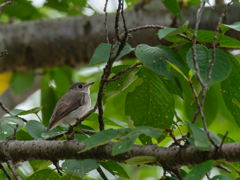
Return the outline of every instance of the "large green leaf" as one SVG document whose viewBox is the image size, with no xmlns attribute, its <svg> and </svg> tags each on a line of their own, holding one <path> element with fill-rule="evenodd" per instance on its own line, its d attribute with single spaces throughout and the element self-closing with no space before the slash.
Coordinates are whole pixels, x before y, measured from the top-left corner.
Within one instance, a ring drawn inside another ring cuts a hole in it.
<svg viewBox="0 0 240 180">
<path fill-rule="evenodd" d="M 83 142 L 89 145 L 83 150 L 79 152 L 83 152 L 92 148 L 96 146 L 105 144 L 111 140 L 119 136 L 125 131 L 127 130 L 125 129 L 117 129 L 119 130 L 111 129 L 106 129 L 108 130 L 101 131 L 93 135 L 89 138 L 84 140 Z"/>
<path fill-rule="evenodd" d="M 83 178 L 86 174 L 92 170 L 97 169 L 99 167 L 99 163 L 98 165 L 97 160 L 91 159 L 85 159 L 80 161 L 76 160 L 66 160 L 62 165 L 63 170 L 69 173 L 74 174 L 80 177 L 81 178 Z"/>
<path fill-rule="evenodd" d="M 212 169 L 212 167 L 215 163 L 215 161 L 213 160 L 209 160 L 207 161 L 202 163 L 195 167 L 189 172 L 187 176 L 185 176 L 184 180 L 202 180 L 202 179 L 206 174 L 207 173 Z"/>
<path fill-rule="evenodd" d="M 229 76 L 229 78 L 221 82 L 221 89 L 223 96 L 224 101 L 227 108 L 231 113 L 235 120 L 238 126 L 240 127 L 240 91 L 239 87 L 240 81 L 240 64 L 235 57 L 231 54 L 226 52 L 228 56 L 231 61 L 232 65 L 232 70 Z"/>
<path fill-rule="evenodd" d="M 11 81 L 11 85 L 10 85 L 13 91 L 16 95 L 21 93 L 28 89 L 32 84 L 34 81 L 35 76 L 34 75 L 34 70 L 32 73 L 32 71 L 30 72 L 25 72 L 27 73 L 25 74 L 30 73 L 30 75 L 26 75 L 21 72 L 15 72 L 13 76 Z"/>
<path fill-rule="evenodd" d="M 175 105 L 174 102 L 173 95 L 168 92 L 163 83 L 159 75 L 150 70 L 146 68 L 143 68 L 136 74 L 143 79 L 143 83 L 135 88 L 133 92 L 128 93 L 125 103 L 125 115 L 130 116 L 133 121 L 135 126 L 150 126 L 162 129 L 169 128 L 172 124 L 175 110 L 174 109 Z M 141 141 L 147 143 L 151 144 L 151 140 L 149 138 L 145 138 Z"/>
<path fill-rule="evenodd" d="M 81 180 L 83 179 L 74 174 L 68 174 L 64 176 L 59 180 Z"/>
<path fill-rule="evenodd" d="M 237 40 L 233 38 L 223 35 L 222 33 L 218 33 L 216 42 L 219 43 L 219 47 L 234 48 L 240 48 L 240 41 Z M 198 30 L 197 33 L 197 41 L 201 42 L 202 43 L 208 44 L 212 44 L 213 38 L 214 40 L 215 33 L 214 31 Z M 176 43 L 186 44 L 190 42 L 189 41 L 181 37 L 174 35 L 176 36 L 174 36 L 167 37 L 163 38 L 171 42 Z M 188 29 L 187 37 L 193 38 L 194 29 Z"/>
<path fill-rule="evenodd" d="M 44 167 L 51 165 L 53 163 L 51 161 L 41 160 L 35 160 L 33 161 L 29 161 L 29 163 L 32 167 L 34 171 L 36 171 Z"/>
<path fill-rule="evenodd" d="M 231 25 L 223 24 L 221 24 L 220 27 L 224 34 L 228 29 L 233 29 L 237 31 L 240 31 L 240 22 L 236 22 Z"/>
<path fill-rule="evenodd" d="M 167 61 L 168 61 L 176 66 L 181 70 L 183 70 L 184 66 L 184 63 L 180 56 L 173 50 L 168 47 L 160 45 L 155 47 L 153 47 L 143 44 L 141 44 L 136 47 L 135 53 L 137 57 L 143 64 L 147 66 L 153 71 L 171 80 L 175 80 L 174 79 L 175 70 L 168 70 L 167 68 L 168 64 Z"/>
<path fill-rule="evenodd" d="M 158 35 L 159 39 L 163 39 L 162 38 L 171 36 L 182 33 L 186 31 L 189 24 L 189 21 L 186 21 L 183 25 L 178 28 L 169 28 L 161 29 L 158 31 Z"/>
<path fill-rule="evenodd" d="M 45 179 L 50 180 L 59 180 L 60 178 L 58 174 L 55 170 L 49 169 L 44 169 L 40 170 L 36 172 L 26 179 L 29 180 L 45 180 L 43 179 L 47 180 Z"/>
<path fill-rule="evenodd" d="M 161 0 L 165 7 L 171 12 L 172 12 L 181 22 L 182 20 L 178 4 L 177 0 Z"/>
<path fill-rule="evenodd" d="M 217 175 L 215 176 L 209 180 L 234 180 L 234 179 L 226 175 Z"/>
<path fill-rule="evenodd" d="M 112 45 L 110 44 L 105 43 L 101 43 L 95 50 L 93 55 L 90 61 L 89 66 L 92 65 L 102 62 L 107 62 L 110 56 L 111 49 Z M 118 57 L 117 58 L 116 60 L 119 60 L 120 58 L 134 50 L 134 48 L 133 48 L 128 44 L 125 45 L 125 46 Z M 119 45 L 118 45 L 114 52 L 114 56 L 116 54 L 118 49 L 119 49 Z"/>
<path fill-rule="evenodd" d="M 103 116 L 104 124 L 107 125 L 121 127 L 127 128 L 128 126 L 128 124 L 124 122 L 108 118 L 104 117 Z M 98 123 L 98 115 L 100 114 L 94 113 L 93 113 L 83 121 L 90 121 Z"/>
<path fill-rule="evenodd" d="M 215 51 L 215 62 L 212 71 L 211 78 L 209 82 L 209 86 L 215 83 L 223 80 L 227 78 L 229 75 L 231 71 L 231 64 L 229 59 L 225 52 L 221 50 L 216 48 Z M 198 66 L 200 71 L 200 75 L 204 83 L 206 83 L 209 69 L 212 59 L 212 49 L 207 50 L 204 46 L 200 45 L 196 45 L 196 51 Z M 194 66 L 193 59 L 193 53 L 191 48 L 188 52 L 187 57 L 187 62 L 190 69 L 196 70 Z"/>
<path fill-rule="evenodd" d="M 105 162 L 100 162 L 100 165 L 110 172 L 111 174 L 115 176 L 116 175 L 121 177 L 130 179 L 129 175 L 127 173 L 124 169 L 119 163 L 110 161 L 103 161 Z"/>
<path fill-rule="evenodd" d="M 125 73 L 121 75 L 122 79 L 117 80 L 110 83 L 105 87 L 103 101 L 105 102 L 111 97 L 121 92 L 127 88 L 132 82 L 136 80 L 137 76 L 134 75 L 139 71 L 140 68 L 133 68 L 135 69 L 131 69 Z M 116 73 L 125 69 L 130 66 L 126 65 L 120 65 L 112 68 L 112 73 Z"/>
<path fill-rule="evenodd" d="M 4 140 L 7 136 L 8 137 L 14 133 L 14 129 L 16 126 L 17 123 L 19 126 L 17 130 L 18 131 L 19 131 L 23 128 L 24 124 L 24 122 L 20 118 L 13 116 L 7 116 L 9 117 L 4 117 L 0 118 L 0 140 Z"/>
<path fill-rule="evenodd" d="M 46 129 L 39 121 L 31 120 L 27 122 L 26 127 L 26 128 L 28 132 L 33 138 L 38 139 L 42 138 L 41 135 L 44 131 L 45 132 Z"/>
<path fill-rule="evenodd" d="M 112 155 L 115 155 L 123 153 L 131 149 L 132 146 L 136 140 L 139 135 L 142 134 L 152 137 L 156 139 L 158 139 L 162 133 L 162 130 L 161 130 L 146 126 L 141 126 L 129 130 L 126 135 L 121 136 L 117 142 L 115 146 L 113 146 L 112 151 Z"/>
<path fill-rule="evenodd" d="M 145 164 L 154 162 L 158 162 L 156 157 L 150 156 L 136 156 L 138 157 L 134 157 L 130 159 L 126 160 L 127 165 L 128 164 L 135 165 Z"/>
<path fill-rule="evenodd" d="M 188 138 L 187 140 L 194 146 L 198 149 L 201 150 L 210 150 L 211 148 L 211 144 L 210 140 L 209 140 L 207 135 L 206 132 L 194 124 L 190 123 L 188 123 L 188 128 L 190 133 L 193 137 L 193 139 L 192 140 Z"/>
<path fill-rule="evenodd" d="M 33 114 L 37 114 L 42 108 L 43 107 L 38 107 L 28 110 L 14 109 L 10 111 L 10 113 L 12 116 L 21 115 Z"/>
<path fill-rule="evenodd" d="M 33 138 L 29 135 L 30 134 L 24 131 L 25 130 L 22 130 L 18 131 L 16 135 L 17 135 L 17 140 L 21 141 L 30 140 L 34 140 L 34 138 Z"/>
</svg>

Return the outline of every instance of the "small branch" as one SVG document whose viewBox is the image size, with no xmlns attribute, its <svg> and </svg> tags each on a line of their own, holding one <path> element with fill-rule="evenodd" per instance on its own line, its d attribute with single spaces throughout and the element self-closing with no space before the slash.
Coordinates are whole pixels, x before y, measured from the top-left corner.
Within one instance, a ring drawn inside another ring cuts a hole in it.
<svg viewBox="0 0 240 180">
<path fill-rule="evenodd" d="M 179 180 L 183 180 L 183 178 L 182 174 L 181 174 L 179 169 L 171 171 L 177 176 Z"/>
<path fill-rule="evenodd" d="M 174 141 L 175 142 L 171 145 L 169 146 L 172 147 L 174 145 L 178 145 L 179 147 L 183 147 L 182 146 L 178 140 L 176 138 L 172 132 L 172 130 L 167 128 L 167 129 L 164 130 L 167 132 L 169 132 L 169 134 L 172 138 Z"/>
<path fill-rule="evenodd" d="M 207 172 L 206 176 L 208 180 L 210 180 L 211 179 L 208 173 Z"/>
<path fill-rule="evenodd" d="M 228 130 L 225 135 L 224 135 L 221 143 L 219 147 L 219 150 L 221 150 L 221 149 L 226 137 L 227 137 L 228 134 Z"/>
<path fill-rule="evenodd" d="M 219 28 L 226 13 L 230 6 L 234 1 L 235 0 L 231 0 L 233 1 L 229 2 L 223 11 L 219 19 L 215 32 L 214 40 L 212 42 L 213 49 L 212 50 L 212 60 L 209 68 L 207 81 L 206 86 L 208 86 L 208 84 L 211 78 L 211 75 L 214 64 L 216 58 L 215 57 L 215 49 L 217 37 L 219 30 Z"/>
<path fill-rule="evenodd" d="M 16 179 L 17 180 L 21 180 L 21 178 L 16 170 L 12 161 L 13 160 L 9 160 L 8 159 L 7 164 L 9 168 L 12 172 L 14 176 Z"/>
<path fill-rule="evenodd" d="M 103 11 L 105 12 L 105 23 L 104 21 L 105 29 L 105 42 L 108 43 L 109 43 L 108 34 L 108 28 L 107 23 L 108 15 L 107 8 L 108 0 L 106 0 L 105 6 Z"/>
<path fill-rule="evenodd" d="M 225 171 L 231 174 L 233 172 L 231 170 L 226 167 L 222 165 L 216 165 L 216 167 Z"/>
<path fill-rule="evenodd" d="M 106 84 L 108 84 L 113 81 L 117 81 L 118 80 L 123 79 L 123 77 L 119 77 L 115 79 L 112 78 L 103 80 L 106 82 L 108 83 Z"/>
<path fill-rule="evenodd" d="M 132 69 L 138 66 L 139 65 L 143 65 L 141 64 L 143 63 L 139 62 L 135 64 L 131 66 L 130 66 L 125 69 L 121 71 L 120 71 L 114 75 L 111 79 L 115 79 L 119 76 L 125 73 L 131 69 Z"/>
<path fill-rule="evenodd" d="M 97 170 L 100 175 L 101 176 L 103 180 L 108 180 L 108 179 L 102 170 L 101 167 L 98 167 Z"/>
<path fill-rule="evenodd" d="M 115 23 L 115 32 L 117 40 L 120 41 L 119 30 L 119 18 L 121 7 L 121 3 L 119 2 L 118 8 L 116 12 Z"/>
<path fill-rule="evenodd" d="M 0 8 L 2 8 L 9 4 L 10 5 L 13 3 L 15 3 L 15 1 L 9 1 L 2 3 L 0 6 Z"/>
<path fill-rule="evenodd" d="M 0 106 L 3 110 L 4 111 L 8 114 L 11 115 L 9 110 L 5 107 L 1 100 L 0 101 Z M 27 120 L 19 116 L 15 116 L 21 119 L 25 122 L 29 122 Z"/>
<path fill-rule="evenodd" d="M 0 170 L 1 168 L 6 175 L 8 179 L 9 180 L 11 180 L 11 176 L 10 175 L 3 165 L 0 163 Z"/>
<path fill-rule="evenodd" d="M 52 161 L 55 167 L 56 167 L 58 173 L 59 173 L 60 176 L 62 176 L 62 172 L 61 171 L 63 171 L 62 168 L 59 165 L 57 160 Z M 60 170 L 61 170 L 61 171 Z"/>
</svg>

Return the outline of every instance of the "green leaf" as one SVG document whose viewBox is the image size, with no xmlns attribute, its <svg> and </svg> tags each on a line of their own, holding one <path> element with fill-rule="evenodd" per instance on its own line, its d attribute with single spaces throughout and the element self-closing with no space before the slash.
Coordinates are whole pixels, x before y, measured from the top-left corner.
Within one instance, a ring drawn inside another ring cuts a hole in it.
<svg viewBox="0 0 240 180">
<path fill-rule="evenodd" d="M 89 145 L 87 146 L 81 151 L 80 152 L 80 153 L 90 149 L 96 146 L 105 144 L 109 142 L 111 140 L 119 136 L 125 131 L 128 129 L 114 129 L 110 128 L 112 129 L 106 129 L 108 130 L 101 131 L 93 135 L 89 138 L 84 140 L 83 142 Z"/>
<path fill-rule="evenodd" d="M 171 12 L 182 22 L 182 20 L 178 4 L 177 0 L 161 0 L 165 7 Z"/>
<path fill-rule="evenodd" d="M 112 151 L 112 155 L 115 155 L 123 153 L 131 149 L 132 145 L 133 145 L 137 138 L 140 134 L 144 134 L 148 136 L 152 137 L 156 139 L 158 139 L 162 133 L 162 130 L 161 130 L 146 126 L 141 126 L 139 127 L 133 128 L 128 131 L 126 135 L 121 136 L 115 146 L 113 146 Z"/>
<path fill-rule="evenodd" d="M 188 122 L 188 128 L 191 135 L 193 136 L 194 144 L 193 144 L 197 149 L 202 150 L 210 150 L 211 148 L 211 144 L 210 140 L 209 140 L 207 135 L 206 132 L 194 124 Z"/>
<path fill-rule="evenodd" d="M 236 22 L 231 25 L 223 24 L 220 25 L 220 27 L 221 29 L 224 34 L 228 29 L 233 29 L 237 31 L 240 31 L 240 22 Z"/>
<path fill-rule="evenodd" d="M 228 137 L 225 137 L 224 143 L 232 143 L 237 142 L 231 138 L 227 136 Z M 224 136 L 221 134 L 217 134 L 218 137 L 222 139 L 223 139 Z"/>
<path fill-rule="evenodd" d="M 167 70 L 167 65 L 168 65 L 167 61 L 168 61 L 176 66 L 181 70 L 183 70 L 184 66 L 184 63 L 179 55 L 173 50 L 168 47 L 160 45 L 155 47 L 153 47 L 143 44 L 141 44 L 136 47 L 135 53 L 137 57 L 143 64 L 147 66 L 153 71 L 171 80 L 174 80 L 174 76 L 175 72 L 174 70 L 170 71 Z"/>
<path fill-rule="evenodd" d="M 136 165 L 145 164 L 153 162 L 157 162 L 157 158 L 152 156 L 136 156 L 138 157 L 134 157 L 129 159 L 125 161 L 126 163 L 132 165 Z"/>
<path fill-rule="evenodd" d="M 211 6 L 210 2 L 208 1 L 210 0 L 204 0 L 205 2 Z"/>
<path fill-rule="evenodd" d="M 26 132 L 22 130 L 21 130 L 17 132 L 16 137 L 17 135 L 17 140 L 21 141 L 28 140 L 34 140 L 34 138 L 33 138 Z"/>
<path fill-rule="evenodd" d="M 35 76 L 33 75 L 24 75 L 23 73 L 19 72 L 15 72 L 13 75 L 12 80 L 10 85 L 15 95 L 17 95 L 23 92 L 29 88 L 32 84 L 34 81 Z M 32 72 L 33 71 L 29 72 L 32 73 Z M 26 73 L 28 73 L 27 71 Z"/>
<path fill-rule="evenodd" d="M 59 180 L 60 178 L 58 174 L 55 170 L 47 169 L 42 169 L 44 170 L 40 170 L 36 172 L 26 179 L 29 180 L 42 180 L 44 179 L 47 180 L 45 179 L 50 180 Z"/>
<path fill-rule="evenodd" d="M 124 122 L 108 118 L 104 117 L 103 116 L 104 124 L 107 125 L 119 127 L 122 127 L 127 128 L 128 126 L 128 124 Z M 93 113 L 83 121 L 90 121 L 98 123 L 98 115 L 97 113 Z"/>
<path fill-rule="evenodd" d="M 59 180 L 81 180 L 83 179 L 79 177 L 74 174 L 68 174 L 64 176 Z"/>
<path fill-rule="evenodd" d="M 175 77 L 175 82 L 172 81 L 162 77 L 160 77 L 165 86 L 169 93 L 178 95 L 179 96 L 183 99 L 182 91 L 181 86 L 182 85 L 178 86 L 180 83 L 178 79 L 176 78 Z"/>
<path fill-rule="evenodd" d="M 38 139 L 42 138 L 41 134 L 46 131 L 46 129 L 39 121 L 31 120 L 29 121 L 28 121 L 26 125 L 26 129 L 31 136 L 36 139 Z"/>
<path fill-rule="evenodd" d="M 143 79 L 143 83 L 135 88 L 134 92 L 129 92 L 126 98 L 125 105 L 125 115 L 130 116 L 134 123 L 134 126 L 151 126 L 156 128 L 163 129 L 171 127 L 173 120 L 175 110 L 174 109 L 175 105 L 174 102 L 173 95 L 168 92 L 163 83 L 159 75 L 148 69 L 143 67 L 137 74 L 139 77 Z M 143 143 L 151 144 L 151 139 L 147 138 L 143 138 L 145 139 L 141 139 Z"/>
<path fill-rule="evenodd" d="M 235 180 L 229 176 L 225 175 L 217 175 L 212 178 L 209 180 Z"/>
<path fill-rule="evenodd" d="M 112 97 L 126 89 L 132 82 L 136 80 L 137 76 L 135 75 L 139 70 L 141 68 L 134 68 L 123 74 L 119 77 L 121 77 L 123 78 L 112 82 L 107 85 L 106 86 L 104 92 L 103 103 L 106 103 L 107 99 L 111 98 Z M 112 68 L 112 73 L 116 73 L 125 69 L 130 66 L 126 65 L 120 65 Z"/>
<path fill-rule="evenodd" d="M 38 107 L 28 110 L 14 109 L 10 111 L 10 113 L 12 116 L 21 115 L 33 114 L 37 114 L 42 108 L 43 107 Z"/>
<path fill-rule="evenodd" d="M 166 62 L 176 71 L 180 74 L 188 81 L 188 79 L 180 69 L 176 66 L 168 61 Z"/>
<path fill-rule="evenodd" d="M 160 29 L 158 32 L 158 36 L 160 40 L 165 37 L 167 37 L 175 35 L 182 33 L 186 31 L 189 24 L 189 21 L 186 21 L 183 25 L 176 29 L 177 28 L 170 28 Z"/>
<path fill-rule="evenodd" d="M 75 139 L 78 140 L 83 141 L 89 138 L 86 134 L 74 134 Z"/>
<path fill-rule="evenodd" d="M 99 167 L 99 163 L 98 165 L 97 160 L 91 159 L 85 159 L 80 161 L 76 160 L 66 160 L 62 165 L 63 170 L 69 173 L 74 174 L 82 178 L 89 172 L 93 170 L 98 168 Z"/>
<path fill-rule="evenodd" d="M 35 160 L 33 161 L 28 161 L 29 163 L 32 167 L 34 171 L 36 171 L 44 167 L 51 165 L 53 163 L 51 161 L 41 160 Z"/>
<path fill-rule="evenodd" d="M 238 105 L 240 101 L 240 91 L 239 87 L 240 81 L 240 64 L 235 57 L 231 54 L 226 52 L 232 64 L 232 70 L 229 76 L 229 78 L 221 82 L 221 93 L 222 91 L 224 101 L 227 108 L 234 118 L 236 123 L 240 128 L 240 108 Z"/>
<path fill-rule="evenodd" d="M 232 69 L 230 61 L 228 57 L 225 52 L 221 50 L 216 48 L 215 51 L 215 62 L 212 71 L 211 78 L 209 82 L 209 86 L 215 83 L 223 80 L 227 78 L 229 75 Z M 206 83 L 208 74 L 208 72 L 212 59 L 212 49 L 207 50 L 204 46 L 198 44 L 197 46 L 196 44 L 196 50 L 198 66 L 200 71 L 200 75 L 204 83 Z M 187 62 L 190 69 L 192 69 L 196 70 L 194 66 L 193 59 L 193 55 L 192 50 L 191 48 L 188 52 L 187 57 Z"/>
<path fill-rule="evenodd" d="M 206 174 L 207 173 L 212 169 L 212 167 L 215 163 L 215 161 L 213 160 L 210 160 L 206 161 L 193 168 L 188 174 L 185 178 L 184 176 L 184 180 L 202 180 L 202 179 Z"/>
<path fill-rule="evenodd" d="M 105 43 L 101 43 L 95 50 L 93 55 L 90 61 L 89 66 L 92 65 L 102 62 L 107 62 L 109 59 L 112 45 L 110 44 Z M 130 52 L 134 50 L 134 48 L 133 48 L 128 44 L 125 45 L 125 46 L 118 57 L 117 58 L 116 60 L 118 60 L 125 55 L 130 53 Z M 118 45 L 114 52 L 114 54 L 115 56 L 119 48 L 119 45 Z"/>
<path fill-rule="evenodd" d="M 24 124 L 24 122 L 20 118 L 13 116 L 6 116 L 8 117 L 4 117 L 0 118 L 0 140 L 4 140 L 5 138 L 10 136 L 10 135 L 14 134 L 14 129 L 16 126 L 17 123 L 19 126 L 17 130 L 18 131 L 19 131 L 23 128 Z"/>
<path fill-rule="evenodd" d="M 115 176 L 116 175 L 121 177 L 130 179 L 129 175 L 127 173 L 124 169 L 119 163 L 110 161 L 103 161 L 105 162 L 100 162 L 100 165 L 104 167 L 107 170 L 113 175 Z"/>
<path fill-rule="evenodd" d="M 58 135 L 66 133 L 68 131 L 61 130 L 63 131 L 58 131 L 56 128 L 51 130 L 49 131 L 51 132 L 45 133 L 46 129 L 45 127 L 44 132 L 42 132 L 41 137 L 41 139 L 42 137 L 44 141 L 45 140 L 51 137 L 58 136 Z"/>
</svg>

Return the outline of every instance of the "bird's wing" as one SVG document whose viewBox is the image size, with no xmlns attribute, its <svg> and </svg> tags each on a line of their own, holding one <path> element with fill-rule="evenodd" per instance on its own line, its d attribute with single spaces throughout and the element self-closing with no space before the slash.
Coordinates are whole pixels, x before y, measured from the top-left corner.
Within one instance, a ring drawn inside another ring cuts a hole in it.
<svg viewBox="0 0 240 180">
<path fill-rule="evenodd" d="M 57 104 L 55 108 L 52 116 L 50 120 L 50 123 L 47 130 L 48 132 L 54 124 L 61 119 L 69 114 L 73 111 L 77 109 L 79 107 L 85 104 L 85 94 L 81 93 L 79 93 L 79 96 L 76 96 L 79 98 L 72 98 L 77 95 L 76 94 L 69 94 L 68 92 L 68 96 L 64 95 L 61 99 L 62 99 L 62 102 Z"/>
</svg>

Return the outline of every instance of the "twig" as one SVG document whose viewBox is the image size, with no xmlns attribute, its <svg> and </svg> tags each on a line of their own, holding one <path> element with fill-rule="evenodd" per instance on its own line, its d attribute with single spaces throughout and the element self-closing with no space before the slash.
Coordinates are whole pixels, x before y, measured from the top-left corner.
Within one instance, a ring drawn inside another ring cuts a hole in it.
<svg viewBox="0 0 240 180">
<path fill-rule="evenodd" d="M 57 171 L 60 174 L 60 176 L 62 176 L 62 172 L 61 171 L 63 171 L 62 168 L 59 165 L 57 160 L 52 161 L 57 170 Z M 60 170 L 61 170 L 61 171 Z"/>
<path fill-rule="evenodd" d="M 117 81 L 118 80 L 123 79 L 123 77 L 119 77 L 114 79 L 112 78 L 103 80 L 106 82 L 107 82 L 107 84 L 113 81 Z"/>
<path fill-rule="evenodd" d="M 7 110 L 9 109 L 5 107 L 1 100 L 0 101 L 0 106 L 3 110 L 4 111 L 8 114 L 11 115 L 9 110 Z M 21 119 L 25 122 L 29 122 L 27 120 L 19 116 L 15 116 Z"/>
<path fill-rule="evenodd" d="M 208 180 L 210 180 L 211 179 L 208 173 L 206 173 L 206 176 Z"/>
<path fill-rule="evenodd" d="M 10 114 L 10 112 L 4 105 L 0 99 L 0 106 L 3 110 L 4 111 L 8 114 Z"/>
<path fill-rule="evenodd" d="M 228 130 L 225 135 L 224 135 L 221 143 L 219 147 L 219 150 L 221 150 L 221 149 L 226 137 L 227 137 L 228 134 Z"/>
<path fill-rule="evenodd" d="M 114 75 L 111 79 L 115 79 L 119 76 L 125 73 L 131 69 L 132 69 L 138 66 L 139 65 L 143 65 L 141 64 L 143 63 L 139 62 L 135 64 L 131 66 L 130 66 L 125 69 L 121 71 L 120 71 Z"/>
<path fill-rule="evenodd" d="M 200 4 L 200 6 L 197 12 L 196 16 L 196 20 L 194 33 L 193 38 L 193 47 L 192 45 L 193 58 L 194 66 L 196 70 L 196 75 L 201 85 L 204 86 L 204 83 L 200 75 L 200 71 L 198 65 L 196 53 L 196 46 L 197 36 L 197 32 L 201 17 L 201 13 L 202 14 L 205 3 L 205 2 L 206 1 L 202 0 Z"/>
<path fill-rule="evenodd" d="M 7 164 L 9 168 L 12 172 L 14 176 L 16 179 L 17 180 L 21 180 L 21 178 L 16 170 L 12 161 L 13 160 L 9 160 L 8 159 Z"/>
<path fill-rule="evenodd" d="M 164 130 L 167 132 L 169 132 L 169 134 L 172 138 L 174 141 L 175 142 L 171 145 L 170 146 L 170 147 L 174 145 L 178 145 L 179 147 L 183 147 L 182 146 L 178 140 L 176 138 L 172 132 L 172 130 L 167 128 Z"/>
<path fill-rule="evenodd" d="M 15 3 L 15 1 L 9 1 L 2 3 L 0 6 L 0 8 L 4 7 L 9 4 L 12 5 L 10 4 Z"/>
<path fill-rule="evenodd" d="M 105 12 L 105 23 L 104 21 L 105 29 L 105 42 L 108 43 L 109 43 L 108 34 L 108 28 L 107 23 L 108 15 L 107 8 L 108 0 L 106 0 L 105 6 L 103 11 Z"/>
<path fill-rule="evenodd" d="M 222 165 L 216 165 L 216 167 L 225 171 L 231 174 L 233 172 L 231 170 L 226 167 Z"/>
<path fill-rule="evenodd" d="M 211 78 L 211 75 L 214 64 L 216 58 L 215 57 L 215 49 L 217 37 L 219 30 L 219 28 L 225 15 L 227 10 L 228 10 L 230 6 L 234 1 L 235 0 L 231 0 L 233 1 L 229 2 L 223 11 L 219 19 L 215 32 L 214 40 L 212 42 L 213 49 L 212 50 L 212 60 L 209 68 L 207 82 L 206 81 L 206 86 L 208 86 L 208 84 Z"/>
<path fill-rule="evenodd" d="M 119 30 L 119 17 L 121 8 L 121 4 L 119 1 L 118 7 L 116 13 L 117 11 L 115 19 L 115 32 L 117 40 L 120 41 Z"/>
<path fill-rule="evenodd" d="M 172 172 L 177 176 L 179 180 L 183 180 L 183 178 L 182 174 L 181 174 L 179 169 L 174 170 Z"/>
<path fill-rule="evenodd" d="M 8 179 L 9 180 L 11 180 L 11 176 L 10 175 L 3 165 L 0 163 L 0 170 L 1 168 L 6 175 Z"/>
<path fill-rule="evenodd" d="M 8 55 L 8 52 L 6 48 L 5 50 L 1 52 L 0 57 L 6 57 L 4 56 Z M 0 14 L 1 16 L 1 12 Z"/>
<path fill-rule="evenodd" d="M 100 167 L 98 167 L 97 170 L 100 175 L 101 176 L 103 180 L 108 180 L 108 179 Z"/>
</svg>

